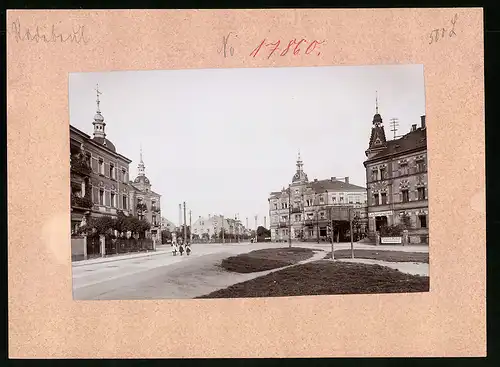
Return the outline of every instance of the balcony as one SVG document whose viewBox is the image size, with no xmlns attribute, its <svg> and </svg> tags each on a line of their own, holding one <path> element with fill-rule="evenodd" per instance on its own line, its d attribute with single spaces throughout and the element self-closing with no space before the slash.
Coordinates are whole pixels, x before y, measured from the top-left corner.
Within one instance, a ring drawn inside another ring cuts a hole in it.
<svg viewBox="0 0 500 367">
<path fill-rule="evenodd" d="M 287 220 L 286 222 L 284 221 L 280 221 L 278 227 L 281 228 L 287 228 L 289 224 Z"/>
<path fill-rule="evenodd" d="M 92 171 L 89 162 L 83 158 L 78 156 L 79 155 L 72 155 L 70 158 L 70 163 L 71 171 L 79 174 L 83 176 L 88 176 L 90 175 Z"/>
<path fill-rule="evenodd" d="M 93 205 L 92 200 L 86 197 L 81 197 L 74 195 L 72 195 L 71 198 L 71 206 L 77 208 L 87 209 L 91 209 Z"/>
<path fill-rule="evenodd" d="M 304 225 L 310 227 L 315 225 L 316 224 L 316 220 L 312 219 L 307 219 L 304 221 Z"/>
<path fill-rule="evenodd" d="M 297 213 L 301 213 L 302 211 L 300 207 L 292 206 L 291 211 L 292 214 Z"/>
<path fill-rule="evenodd" d="M 152 205 L 151 210 L 153 213 L 160 213 L 160 211 L 161 211 L 159 207 L 153 206 Z"/>
</svg>

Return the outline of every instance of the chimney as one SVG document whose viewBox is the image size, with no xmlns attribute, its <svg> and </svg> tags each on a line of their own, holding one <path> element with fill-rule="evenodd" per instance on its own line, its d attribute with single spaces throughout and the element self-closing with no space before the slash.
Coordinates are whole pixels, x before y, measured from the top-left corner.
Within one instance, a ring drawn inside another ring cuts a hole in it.
<svg viewBox="0 0 500 367">
<path fill-rule="evenodd" d="M 411 132 L 416 131 L 417 124 L 413 124 L 411 128 Z"/>
<path fill-rule="evenodd" d="M 421 128 L 424 129 L 426 128 L 426 122 L 425 117 L 427 116 L 423 115 L 421 117 Z"/>
<path fill-rule="evenodd" d="M 345 183 L 348 184 L 349 184 L 349 178 L 347 175 L 345 178 Z"/>
</svg>

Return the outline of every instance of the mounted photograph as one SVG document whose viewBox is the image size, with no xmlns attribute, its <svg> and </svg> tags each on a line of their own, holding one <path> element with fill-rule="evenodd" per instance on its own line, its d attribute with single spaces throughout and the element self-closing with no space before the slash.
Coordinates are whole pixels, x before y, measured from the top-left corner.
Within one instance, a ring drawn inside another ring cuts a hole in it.
<svg viewBox="0 0 500 367">
<path fill-rule="evenodd" d="M 429 263 L 429 191 L 428 184 L 424 65 L 345 66 L 167 70 L 71 73 L 69 77 L 70 150 L 69 154 L 72 282 L 74 300 L 205 299 L 428 292 L 430 284 Z"/>
</svg>

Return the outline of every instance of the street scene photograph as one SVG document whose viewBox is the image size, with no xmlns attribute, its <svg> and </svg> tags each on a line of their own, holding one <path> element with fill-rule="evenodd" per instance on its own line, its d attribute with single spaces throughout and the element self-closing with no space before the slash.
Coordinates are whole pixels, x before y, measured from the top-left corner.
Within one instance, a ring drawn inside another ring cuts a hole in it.
<svg viewBox="0 0 500 367">
<path fill-rule="evenodd" d="M 167 70 L 73 73 L 69 74 L 71 251 L 73 298 L 77 300 L 205 299 L 429 292 L 430 283 L 429 264 L 429 238 L 428 185 L 424 65 L 372 65 L 356 66 Z"/>
</svg>

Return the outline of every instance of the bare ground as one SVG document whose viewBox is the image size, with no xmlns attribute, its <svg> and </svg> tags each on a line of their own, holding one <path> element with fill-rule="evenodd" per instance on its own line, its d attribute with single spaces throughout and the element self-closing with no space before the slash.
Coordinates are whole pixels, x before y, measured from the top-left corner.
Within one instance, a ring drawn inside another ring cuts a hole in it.
<svg viewBox="0 0 500 367">
<path fill-rule="evenodd" d="M 312 249 L 294 247 L 290 248 L 286 247 L 287 248 L 276 248 L 257 250 L 246 254 L 242 254 L 224 259 L 221 264 L 222 268 L 228 271 L 240 273 L 247 273 L 258 272 L 289 266 L 308 259 L 314 255 L 314 250 Z"/>
<path fill-rule="evenodd" d="M 418 276 L 406 274 L 390 268 L 377 265 L 371 265 L 321 260 L 284 269 L 207 294 L 197 298 L 231 298 L 254 297 L 271 297 L 317 295 L 354 294 L 426 292 L 429 288 L 429 277 Z"/>
<path fill-rule="evenodd" d="M 354 257 L 357 258 L 377 260 L 385 261 L 390 262 L 408 262 L 429 263 L 429 255 L 430 254 L 426 253 L 395 251 L 371 250 L 354 250 Z M 338 250 L 334 252 L 335 259 L 344 259 L 351 258 L 351 249 L 344 249 L 342 250 Z M 331 259 L 331 251 L 325 257 L 325 259 Z"/>
</svg>

